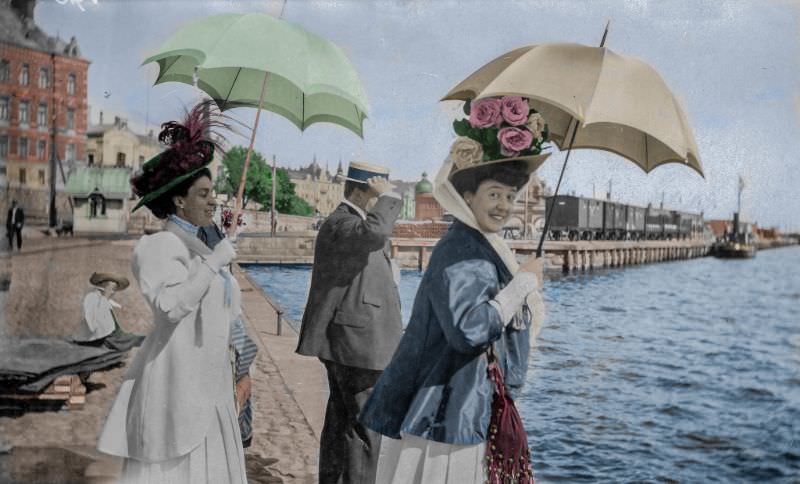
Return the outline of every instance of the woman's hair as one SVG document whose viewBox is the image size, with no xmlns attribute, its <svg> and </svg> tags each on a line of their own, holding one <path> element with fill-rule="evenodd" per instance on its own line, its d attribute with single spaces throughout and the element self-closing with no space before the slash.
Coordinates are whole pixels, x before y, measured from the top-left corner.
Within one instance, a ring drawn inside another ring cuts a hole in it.
<svg viewBox="0 0 800 484">
<path fill-rule="evenodd" d="M 488 165 L 461 171 L 454 174 L 451 179 L 451 182 L 458 193 L 463 197 L 466 192 L 476 193 L 480 184 L 487 180 L 493 180 L 506 185 L 515 187 L 518 190 L 523 187 L 528 180 L 529 176 L 526 163 L 520 160 Z"/>
<path fill-rule="evenodd" d="M 158 197 L 144 204 L 158 219 L 165 219 L 171 214 L 176 214 L 176 207 L 172 197 L 179 196 L 185 197 L 188 193 L 189 188 L 200 178 L 205 177 L 212 179 L 211 171 L 207 168 L 203 168 L 197 172 Z"/>
</svg>

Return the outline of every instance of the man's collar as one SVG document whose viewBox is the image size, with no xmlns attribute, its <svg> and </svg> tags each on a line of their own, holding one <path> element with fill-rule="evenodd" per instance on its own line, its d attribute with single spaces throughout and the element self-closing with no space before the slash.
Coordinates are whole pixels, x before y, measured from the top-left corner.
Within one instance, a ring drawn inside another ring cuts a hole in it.
<svg viewBox="0 0 800 484">
<path fill-rule="evenodd" d="M 346 199 L 343 199 L 342 202 L 350 207 L 355 210 L 358 215 L 364 220 L 366 220 L 367 216 L 365 211 L 356 205 L 352 202 Z"/>
</svg>

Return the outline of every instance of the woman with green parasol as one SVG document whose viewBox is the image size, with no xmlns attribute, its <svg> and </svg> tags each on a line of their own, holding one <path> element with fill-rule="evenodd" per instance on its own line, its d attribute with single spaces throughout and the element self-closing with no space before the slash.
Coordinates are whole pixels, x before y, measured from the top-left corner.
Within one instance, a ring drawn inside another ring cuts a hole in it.
<svg viewBox="0 0 800 484">
<path fill-rule="evenodd" d="M 121 483 L 246 483 L 245 463 L 235 403 L 230 332 L 231 325 L 241 314 L 241 290 L 227 267 L 236 254 L 229 240 L 222 240 L 212 251 L 197 237 L 200 227 L 211 225 L 216 203 L 213 197 L 211 174 L 208 167 L 216 147 L 209 134 L 210 128 L 224 126 L 209 103 L 202 103 L 191 109 L 183 123 L 169 122 L 163 125 L 158 139 L 169 146 L 166 150 L 143 165 L 143 170 L 131 179 L 134 191 L 141 198 L 134 210 L 146 205 L 157 218 L 166 219 L 164 230 L 141 238 L 134 249 L 132 265 L 134 275 L 154 314 L 154 326 L 132 363 L 109 414 L 98 444 L 99 451 L 125 458 Z"/>
</svg>

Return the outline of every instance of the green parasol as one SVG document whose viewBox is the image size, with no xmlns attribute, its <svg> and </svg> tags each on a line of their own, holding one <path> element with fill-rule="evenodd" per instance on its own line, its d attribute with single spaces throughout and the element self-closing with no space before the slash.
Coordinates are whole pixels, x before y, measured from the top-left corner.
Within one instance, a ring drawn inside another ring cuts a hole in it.
<svg viewBox="0 0 800 484">
<path fill-rule="evenodd" d="M 194 84 L 213 98 L 222 111 L 245 106 L 258 108 L 237 198 L 235 216 L 238 214 L 261 108 L 274 112 L 286 118 L 301 130 L 317 122 L 327 122 L 341 125 L 363 138 L 363 121 L 367 116 L 368 105 L 364 88 L 355 70 L 342 50 L 332 43 L 293 24 L 266 14 L 252 13 L 248 14 L 226 14 L 207 17 L 189 23 L 176 32 L 152 55 L 142 63 L 158 62 L 159 73 L 155 83 L 174 82 Z"/>
</svg>

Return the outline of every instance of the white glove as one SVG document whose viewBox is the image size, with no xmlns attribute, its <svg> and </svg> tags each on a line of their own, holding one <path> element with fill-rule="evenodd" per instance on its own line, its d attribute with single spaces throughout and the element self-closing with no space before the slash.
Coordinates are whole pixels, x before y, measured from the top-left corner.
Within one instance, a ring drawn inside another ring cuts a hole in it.
<svg viewBox="0 0 800 484">
<path fill-rule="evenodd" d="M 537 289 L 538 285 L 538 280 L 536 274 L 531 272 L 518 272 L 514 277 L 511 282 L 496 295 L 494 301 L 499 309 L 500 313 L 505 324 L 510 323 L 517 311 L 525 301 L 526 297 Z"/>
<path fill-rule="evenodd" d="M 215 273 L 232 262 L 236 256 L 236 251 L 234 247 L 228 239 L 225 239 L 218 243 L 211 254 L 205 257 L 205 261 Z"/>
</svg>

